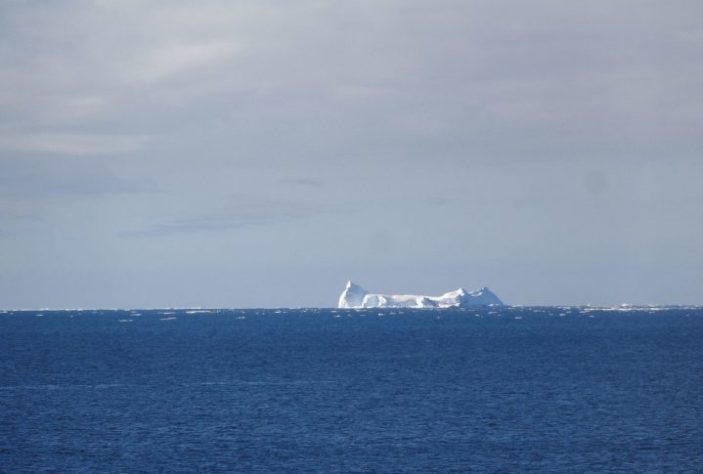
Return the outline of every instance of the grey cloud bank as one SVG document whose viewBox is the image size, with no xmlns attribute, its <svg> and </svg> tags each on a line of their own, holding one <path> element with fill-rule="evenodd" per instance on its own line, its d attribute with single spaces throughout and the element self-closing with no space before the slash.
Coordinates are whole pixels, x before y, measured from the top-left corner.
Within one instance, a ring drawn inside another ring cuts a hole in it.
<svg viewBox="0 0 703 474">
<path fill-rule="evenodd" d="M 227 306 L 333 306 L 339 285 L 351 278 L 391 292 L 440 292 L 446 288 L 491 286 L 511 304 L 703 303 L 703 251 L 698 240 L 703 230 L 703 121 L 703 8 L 699 2 L 537 2 L 373 1 L 347 2 L 13 1 L 0 8 L 0 307 Z"/>
</svg>

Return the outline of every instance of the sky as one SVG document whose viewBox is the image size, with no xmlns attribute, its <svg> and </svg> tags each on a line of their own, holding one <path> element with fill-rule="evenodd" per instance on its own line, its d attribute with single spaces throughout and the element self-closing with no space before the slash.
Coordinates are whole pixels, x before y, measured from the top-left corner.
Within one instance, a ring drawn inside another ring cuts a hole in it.
<svg viewBox="0 0 703 474">
<path fill-rule="evenodd" d="M 348 278 L 374 292 L 438 294 L 460 287 L 471 289 L 488 286 L 508 304 L 703 304 L 703 4 L 699 1 L 472 1 L 360 0 L 356 1 L 2 0 L 0 4 L 0 308 L 271 307 L 334 306 Z"/>
</svg>

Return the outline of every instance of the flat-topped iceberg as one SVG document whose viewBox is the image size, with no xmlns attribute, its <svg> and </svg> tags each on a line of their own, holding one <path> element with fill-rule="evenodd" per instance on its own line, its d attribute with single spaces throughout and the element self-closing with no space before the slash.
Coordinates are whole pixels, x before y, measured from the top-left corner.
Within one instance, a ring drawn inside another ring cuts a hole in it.
<svg viewBox="0 0 703 474">
<path fill-rule="evenodd" d="M 468 292 L 462 288 L 445 293 L 440 296 L 408 295 L 393 295 L 369 293 L 361 287 L 349 281 L 345 289 L 339 297 L 338 308 L 459 308 L 476 306 L 503 305 L 502 301 L 489 289 L 485 287 L 474 291 Z"/>
</svg>

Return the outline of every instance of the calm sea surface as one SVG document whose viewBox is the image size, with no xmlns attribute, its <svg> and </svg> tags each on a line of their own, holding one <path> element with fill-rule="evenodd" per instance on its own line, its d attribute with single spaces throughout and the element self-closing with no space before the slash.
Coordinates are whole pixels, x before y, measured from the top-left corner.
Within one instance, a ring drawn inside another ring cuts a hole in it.
<svg viewBox="0 0 703 474">
<path fill-rule="evenodd" d="M 703 472 L 703 309 L 604 311 L 579 308 L 510 308 L 474 310 L 215 310 L 204 312 L 181 310 L 0 312 L 0 473 L 137 472 L 508 472 Z"/>
</svg>

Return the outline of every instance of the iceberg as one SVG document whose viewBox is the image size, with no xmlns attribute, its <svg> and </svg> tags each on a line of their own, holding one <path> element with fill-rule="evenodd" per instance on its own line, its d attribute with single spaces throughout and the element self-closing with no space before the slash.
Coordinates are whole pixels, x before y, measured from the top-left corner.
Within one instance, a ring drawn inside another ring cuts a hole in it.
<svg viewBox="0 0 703 474">
<path fill-rule="evenodd" d="M 469 292 L 462 288 L 445 293 L 439 296 L 411 295 L 393 295 L 369 293 L 360 286 L 348 281 L 346 286 L 339 298 L 338 308 L 458 308 L 495 305 L 503 305 L 502 301 L 487 287 Z"/>
</svg>

